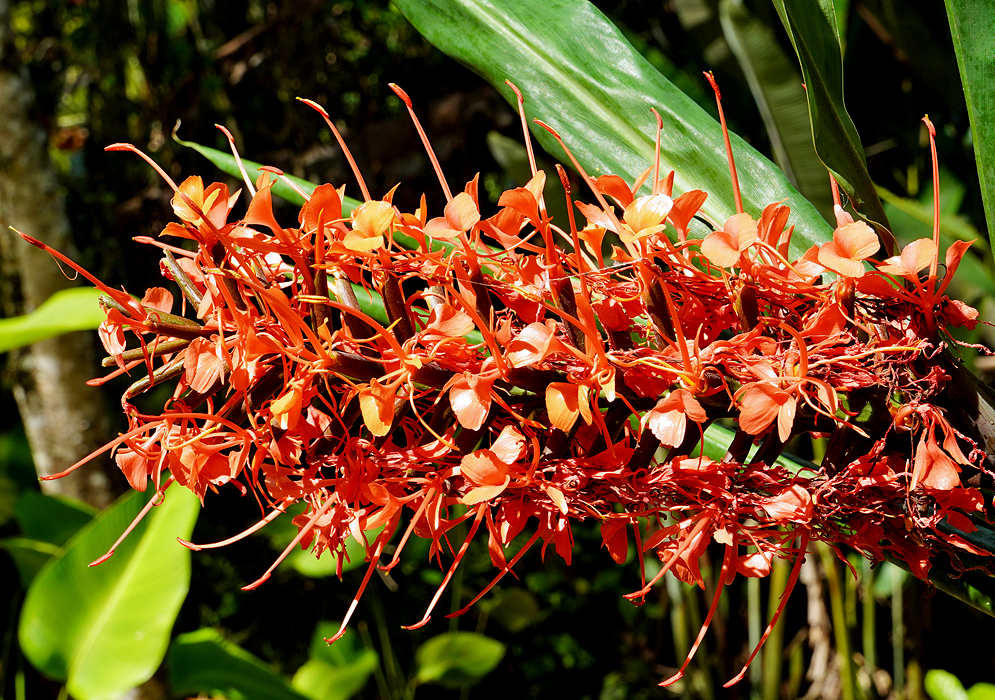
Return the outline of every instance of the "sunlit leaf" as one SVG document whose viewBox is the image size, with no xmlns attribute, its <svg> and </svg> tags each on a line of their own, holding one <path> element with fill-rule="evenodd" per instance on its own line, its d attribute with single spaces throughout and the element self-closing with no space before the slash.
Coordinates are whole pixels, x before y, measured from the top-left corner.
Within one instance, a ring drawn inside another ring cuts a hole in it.
<svg viewBox="0 0 995 700">
<path fill-rule="evenodd" d="M 311 645 L 311 658 L 293 675 L 292 688 L 314 700 L 347 700 L 361 691 L 380 662 L 376 651 L 361 647 L 354 632 L 348 629 L 344 637 L 330 645 L 323 640 L 335 635 L 341 624 L 337 622 L 320 621 L 313 635 Z"/>
<path fill-rule="evenodd" d="M 170 647 L 167 662 L 170 685 L 174 698 L 212 694 L 242 700 L 309 700 L 304 696 L 293 690 L 286 679 L 255 656 L 225 639 L 216 630 L 205 628 L 178 636 Z"/>
<path fill-rule="evenodd" d="M 105 553 L 155 492 L 131 493 L 92 519 L 37 576 L 28 592 L 20 618 L 19 637 L 24 654 L 39 671 L 56 680 L 65 681 L 70 694 L 79 700 L 116 699 L 129 689 L 148 680 L 162 661 L 175 617 L 188 590 L 190 578 L 190 551 L 176 543 L 176 537 L 188 538 L 199 510 L 199 500 L 185 489 L 175 488 L 134 530 L 110 559 L 93 568 L 87 565 Z"/>
<path fill-rule="evenodd" d="M 951 673 L 938 669 L 932 669 L 926 673 L 924 681 L 925 688 L 932 700 L 968 700 L 968 695 L 959 679 Z"/>
<path fill-rule="evenodd" d="M 995 227 L 995 115 L 995 92 L 991 90 L 992 57 L 995 52 L 995 4 L 973 0 L 946 0 L 947 15 L 970 118 L 971 132 L 980 185 L 989 232 Z"/>
<path fill-rule="evenodd" d="M 649 109 L 656 108 L 664 119 L 661 171 L 676 170 L 675 192 L 699 188 L 711 193 L 702 211 L 715 221 L 725 221 L 735 210 L 720 127 L 709 115 L 651 66 L 600 11 L 584 0 L 554 0 L 538 3 L 521 0 L 490 2 L 486 0 L 401 0 L 396 4 L 418 30 L 438 48 L 477 71 L 511 101 L 516 99 L 504 80 L 512 80 L 525 94 L 528 117 L 538 117 L 558 131 L 591 176 L 614 173 L 631 181 L 653 163 L 655 121 Z M 772 201 L 786 200 L 798 229 L 794 242 L 797 253 L 828 239 L 831 230 L 812 204 L 799 195 L 780 170 L 735 135 L 732 142 L 740 173 L 745 207 L 756 214 Z M 537 138 L 555 159 L 566 161 L 565 153 L 541 127 L 532 126 Z"/>
<path fill-rule="evenodd" d="M 98 305 L 98 298 L 103 294 L 99 290 L 88 287 L 81 287 L 56 292 L 31 313 L 24 315 L 0 320 L 0 353 L 69 332 L 96 329 L 104 319 L 105 315 Z"/>
</svg>

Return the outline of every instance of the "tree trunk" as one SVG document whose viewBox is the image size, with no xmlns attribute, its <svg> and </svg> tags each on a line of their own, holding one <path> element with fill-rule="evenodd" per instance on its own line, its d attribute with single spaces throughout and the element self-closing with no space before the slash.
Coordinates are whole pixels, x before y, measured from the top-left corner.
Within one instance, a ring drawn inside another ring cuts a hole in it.
<svg viewBox="0 0 995 700">
<path fill-rule="evenodd" d="M 32 311 L 55 292 L 73 285 L 50 257 L 8 230 L 10 225 L 66 253 L 73 254 L 70 226 L 60 191 L 59 177 L 48 156 L 46 131 L 33 121 L 34 91 L 9 44 L 8 0 L 0 0 L 0 226 L 0 271 L 2 275 L 0 293 L 5 317 Z M 39 476 L 60 472 L 107 441 L 110 430 L 101 390 L 86 386 L 84 382 L 97 373 L 93 334 L 75 333 L 43 341 L 10 354 L 8 372 Z M 106 456 L 60 480 L 42 482 L 43 492 L 76 497 L 100 508 L 108 504 L 120 490 L 112 460 Z"/>
</svg>

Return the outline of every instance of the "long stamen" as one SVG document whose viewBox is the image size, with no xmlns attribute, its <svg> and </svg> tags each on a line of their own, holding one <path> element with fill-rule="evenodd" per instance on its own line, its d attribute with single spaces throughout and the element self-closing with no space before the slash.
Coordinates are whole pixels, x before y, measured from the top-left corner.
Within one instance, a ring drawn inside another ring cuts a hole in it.
<svg viewBox="0 0 995 700">
<path fill-rule="evenodd" d="M 422 619 L 413 625 L 409 626 L 404 626 L 404 629 L 411 630 L 418 629 L 428 623 L 431 618 L 431 613 L 445 589 L 462 559 L 481 522 L 482 522 L 484 513 L 488 506 L 485 501 L 478 506 L 476 516 L 468 534 L 442 582 L 437 590 Z"/>
<path fill-rule="evenodd" d="M 234 139 L 229 130 L 220 124 L 214 125 L 225 135 L 229 142 L 232 153 L 244 181 L 251 196 L 255 196 L 256 191 L 243 165 L 242 161 L 235 145 Z"/>
<path fill-rule="evenodd" d="M 312 100 L 301 98 L 297 98 L 298 100 L 319 112 L 332 132 L 344 154 L 356 178 L 365 201 L 371 201 L 371 197 L 361 173 L 354 159 L 343 138 L 326 111 L 322 107 Z"/>
<path fill-rule="evenodd" d="M 922 120 L 926 125 L 929 135 L 932 165 L 934 208 L 933 237 L 935 255 L 930 266 L 930 292 L 933 293 L 938 267 L 938 259 L 940 247 L 940 195 L 938 161 L 935 140 L 936 131 L 927 114 Z"/>
<path fill-rule="evenodd" d="M 440 165 L 428 138 L 414 112 L 412 101 L 405 91 L 395 84 L 390 82 L 389 86 L 405 104 L 425 149 L 429 157 L 446 197 L 447 202 L 452 201 L 453 196 L 443 173 Z"/>
<path fill-rule="evenodd" d="M 115 143 L 105 147 L 104 150 L 109 152 L 124 151 L 132 152 L 138 155 L 146 161 L 166 182 L 174 192 L 178 191 L 178 187 L 172 179 L 153 159 L 131 144 L 125 143 Z"/>
<path fill-rule="evenodd" d="M 612 207 L 608 203 L 598 188 L 596 187 L 595 182 L 586 172 L 571 152 L 555 129 L 538 119 L 533 120 L 538 124 L 548 131 L 558 142 L 567 154 L 574 166 L 588 185 L 604 211 L 611 219 L 617 230 L 623 229 L 621 223 L 617 218 Z"/>
<path fill-rule="evenodd" d="M 737 547 L 733 545 L 727 545 L 724 558 L 712 603 L 697 637 L 682 666 L 675 675 L 663 681 L 659 685 L 665 687 L 671 685 L 682 677 L 700 645 L 715 613 L 729 572 L 731 568 L 733 555 Z"/>
<path fill-rule="evenodd" d="M 652 188 L 652 194 L 658 194 L 661 184 L 659 178 L 660 162 L 661 142 L 663 123 L 662 118 L 655 108 L 650 108 L 657 120 L 657 127 L 655 147 L 655 153 Z"/>
<path fill-rule="evenodd" d="M 174 479 L 171 475 L 166 482 L 148 502 L 119 537 L 105 554 L 92 562 L 87 566 L 92 567 L 99 565 L 110 558 L 118 547 L 144 518 L 152 508 L 162 503 L 165 490 L 173 483 Z"/>
<path fill-rule="evenodd" d="M 737 213 L 743 213 L 744 211 L 737 173 L 727 125 L 721 102 L 721 94 L 712 72 L 705 72 L 704 74 L 714 91 L 728 160 Z"/>
</svg>

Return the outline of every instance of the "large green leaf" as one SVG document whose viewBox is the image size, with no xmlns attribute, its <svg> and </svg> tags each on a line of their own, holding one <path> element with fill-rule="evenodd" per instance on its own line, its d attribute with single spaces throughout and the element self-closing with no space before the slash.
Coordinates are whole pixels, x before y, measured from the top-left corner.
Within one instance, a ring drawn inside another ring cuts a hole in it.
<svg viewBox="0 0 995 700">
<path fill-rule="evenodd" d="M 421 683 L 434 683 L 450 687 L 457 687 L 478 682 L 498 665 L 505 654 L 505 645 L 494 639 L 478 633 L 457 631 L 442 634 L 428 640 L 421 645 L 416 652 L 416 680 Z"/>
<path fill-rule="evenodd" d="M 661 170 L 675 169 L 675 191 L 699 188 L 711 193 L 702 211 L 720 223 L 736 212 L 719 124 L 650 65 L 599 10 L 585 0 L 491 0 L 394 0 L 396 4 L 418 30 L 438 48 L 477 71 L 511 101 L 516 99 L 504 80 L 511 80 L 524 92 L 528 116 L 540 118 L 557 130 L 591 176 L 613 172 L 631 181 L 653 163 L 655 122 L 649 109 L 656 108 L 664 119 Z M 793 212 L 792 220 L 797 226 L 793 252 L 798 253 L 831 237 L 831 229 L 812 204 L 799 195 L 779 169 L 734 134 L 732 141 L 741 181 L 745 209 L 755 216 L 769 203 L 786 199 Z M 562 150 L 545 130 L 533 124 L 534 133 L 546 149 L 558 159 L 565 159 Z"/>
<path fill-rule="evenodd" d="M 97 303 L 98 297 L 103 293 L 93 288 L 81 287 L 56 292 L 31 313 L 7 319 L 0 319 L 0 353 L 68 332 L 96 329 L 106 316 Z"/>
<path fill-rule="evenodd" d="M 304 696 L 294 691 L 284 677 L 269 667 L 257 657 L 225 639 L 214 629 L 205 628 L 176 637 L 170 648 L 167 662 L 171 689 L 173 697 L 182 697 L 213 694 L 240 700 L 309 700 Z"/>
<path fill-rule="evenodd" d="M 344 637 L 330 645 L 324 640 L 335 635 L 340 626 L 340 622 L 320 621 L 317 626 L 312 638 L 310 658 L 295 674 L 292 683 L 294 689 L 313 700 L 347 700 L 357 694 L 366 684 L 369 677 L 380 663 L 376 652 L 361 645 L 353 632 L 349 629 Z"/>
<path fill-rule="evenodd" d="M 747 9 L 742 0 L 720 0 L 719 13 L 724 35 L 746 78 L 770 137 L 775 161 L 804 196 L 814 204 L 828 221 L 833 221 L 833 202 L 826 168 L 814 149 L 806 94 L 795 60 L 782 49 L 771 28 Z"/>
<path fill-rule="evenodd" d="M 843 68 L 839 32 L 833 0 L 772 0 L 790 37 L 800 62 L 806 88 L 815 147 L 822 161 L 830 168 L 858 211 L 873 221 L 890 228 L 888 221 L 867 170 L 863 148 L 855 127 L 845 108 L 843 90 Z M 894 246 L 888 233 L 878 228 L 884 243 Z"/>
<path fill-rule="evenodd" d="M 995 4 L 976 0 L 945 0 L 949 23 L 970 118 L 971 132 L 989 235 L 995 226 L 995 93 L 992 89 L 992 66 L 995 61 Z"/>
<path fill-rule="evenodd" d="M 104 554 L 130 523 L 153 494 L 130 493 L 89 522 L 38 575 L 29 590 L 20 616 L 19 641 L 26 657 L 40 671 L 51 678 L 66 682 L 70 694 L 78 700 L 111 700 L 149 679 L 163 659 L 174 620 L 190 585 L 190 551 L 176 543 L 176 537 L 189 538 L 199 509 L 199 500 L 188 491 L 177 487 L 138 525 L 110 559 L 93 568 L 87 565 Z"/>
</svg>

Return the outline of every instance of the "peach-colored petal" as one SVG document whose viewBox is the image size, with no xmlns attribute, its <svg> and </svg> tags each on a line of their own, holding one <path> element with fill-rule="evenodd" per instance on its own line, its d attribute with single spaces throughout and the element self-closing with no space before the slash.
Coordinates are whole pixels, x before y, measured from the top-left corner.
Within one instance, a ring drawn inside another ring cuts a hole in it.
<svg viewBox="0 0 995 700">
<path fill-rule="evenodd" d="M 858 221 L 838 227 L 834 232 L 832 241 L 825 244 L 819 249 L 818 262 L 824 266 L 844 276 L 853 278 L 860 277 L 864 274 L 865 270 L 861 261 L 869 257 L 877 251 L 879 247 L 878 238 L 871 227 L 862 221 Z"/>
<path fill-rule="evenodd" d="M 936 259 L 937 251 L 934 242 L 930 239 L 923 238 L 912 242 L 904 248 L 900 255 L 889 258 L 877 269 L 884 273 L 906 277 L 914 277 L 923 269 L 927 267 Z"/>
<path fill-rule="evenodd" d="M 475 486 L 490 486 L 505 485 L 509 472 L 509 465 L 501 460 L 491 449 L 481 449 L 466 455 L 462 458 L 460 466 L 460 474 Z"/>
<path fill-rule="evenodd" d="M 509 425 L 504 427 L 498 437 L 493 444 L 490 451 L 500 460 L 506 464 L 512 464 L 518 461 L 524 455 L 526 439 L 524 435 L 514 426 Z"/>
<path fill-rule="evenodd" d="M 578 416 L 583 415 L 586 423 L 590 424 L 592 417 L 590 406 L 588 402 L 588 386 L 558 382 L 548 384 L 545 394 L 545 400 L 550 423 L 559 430 L 567 432 L 572 428 Z"/>
<path fill-rule="evenodd" d="M 774 420 L 778 416 L 781 406 L 790 399 L 790 394 L 765 383 L 751 385 L 744 393 L 741 400 L 740 427 L 748 434 L 757 435 L 764 431 Z"/>
<path fill-rule="evenodd" d="M 622 219 L 637 235 L 648 229 L 655 228 L 663 222 L 673 207 L 673 200 L 667 194 L 657 194 L 637 198 L 630 204 L 626 208 Z"/>
<path fill-rule="evenodd" d="M 445 218 L 451 228 L 461 232 L 465 232 L 480 221 L 480 214 L 471 196 L 465 192 L 461 192 L 452 199 L 445 207 Z"/>
</svg>

